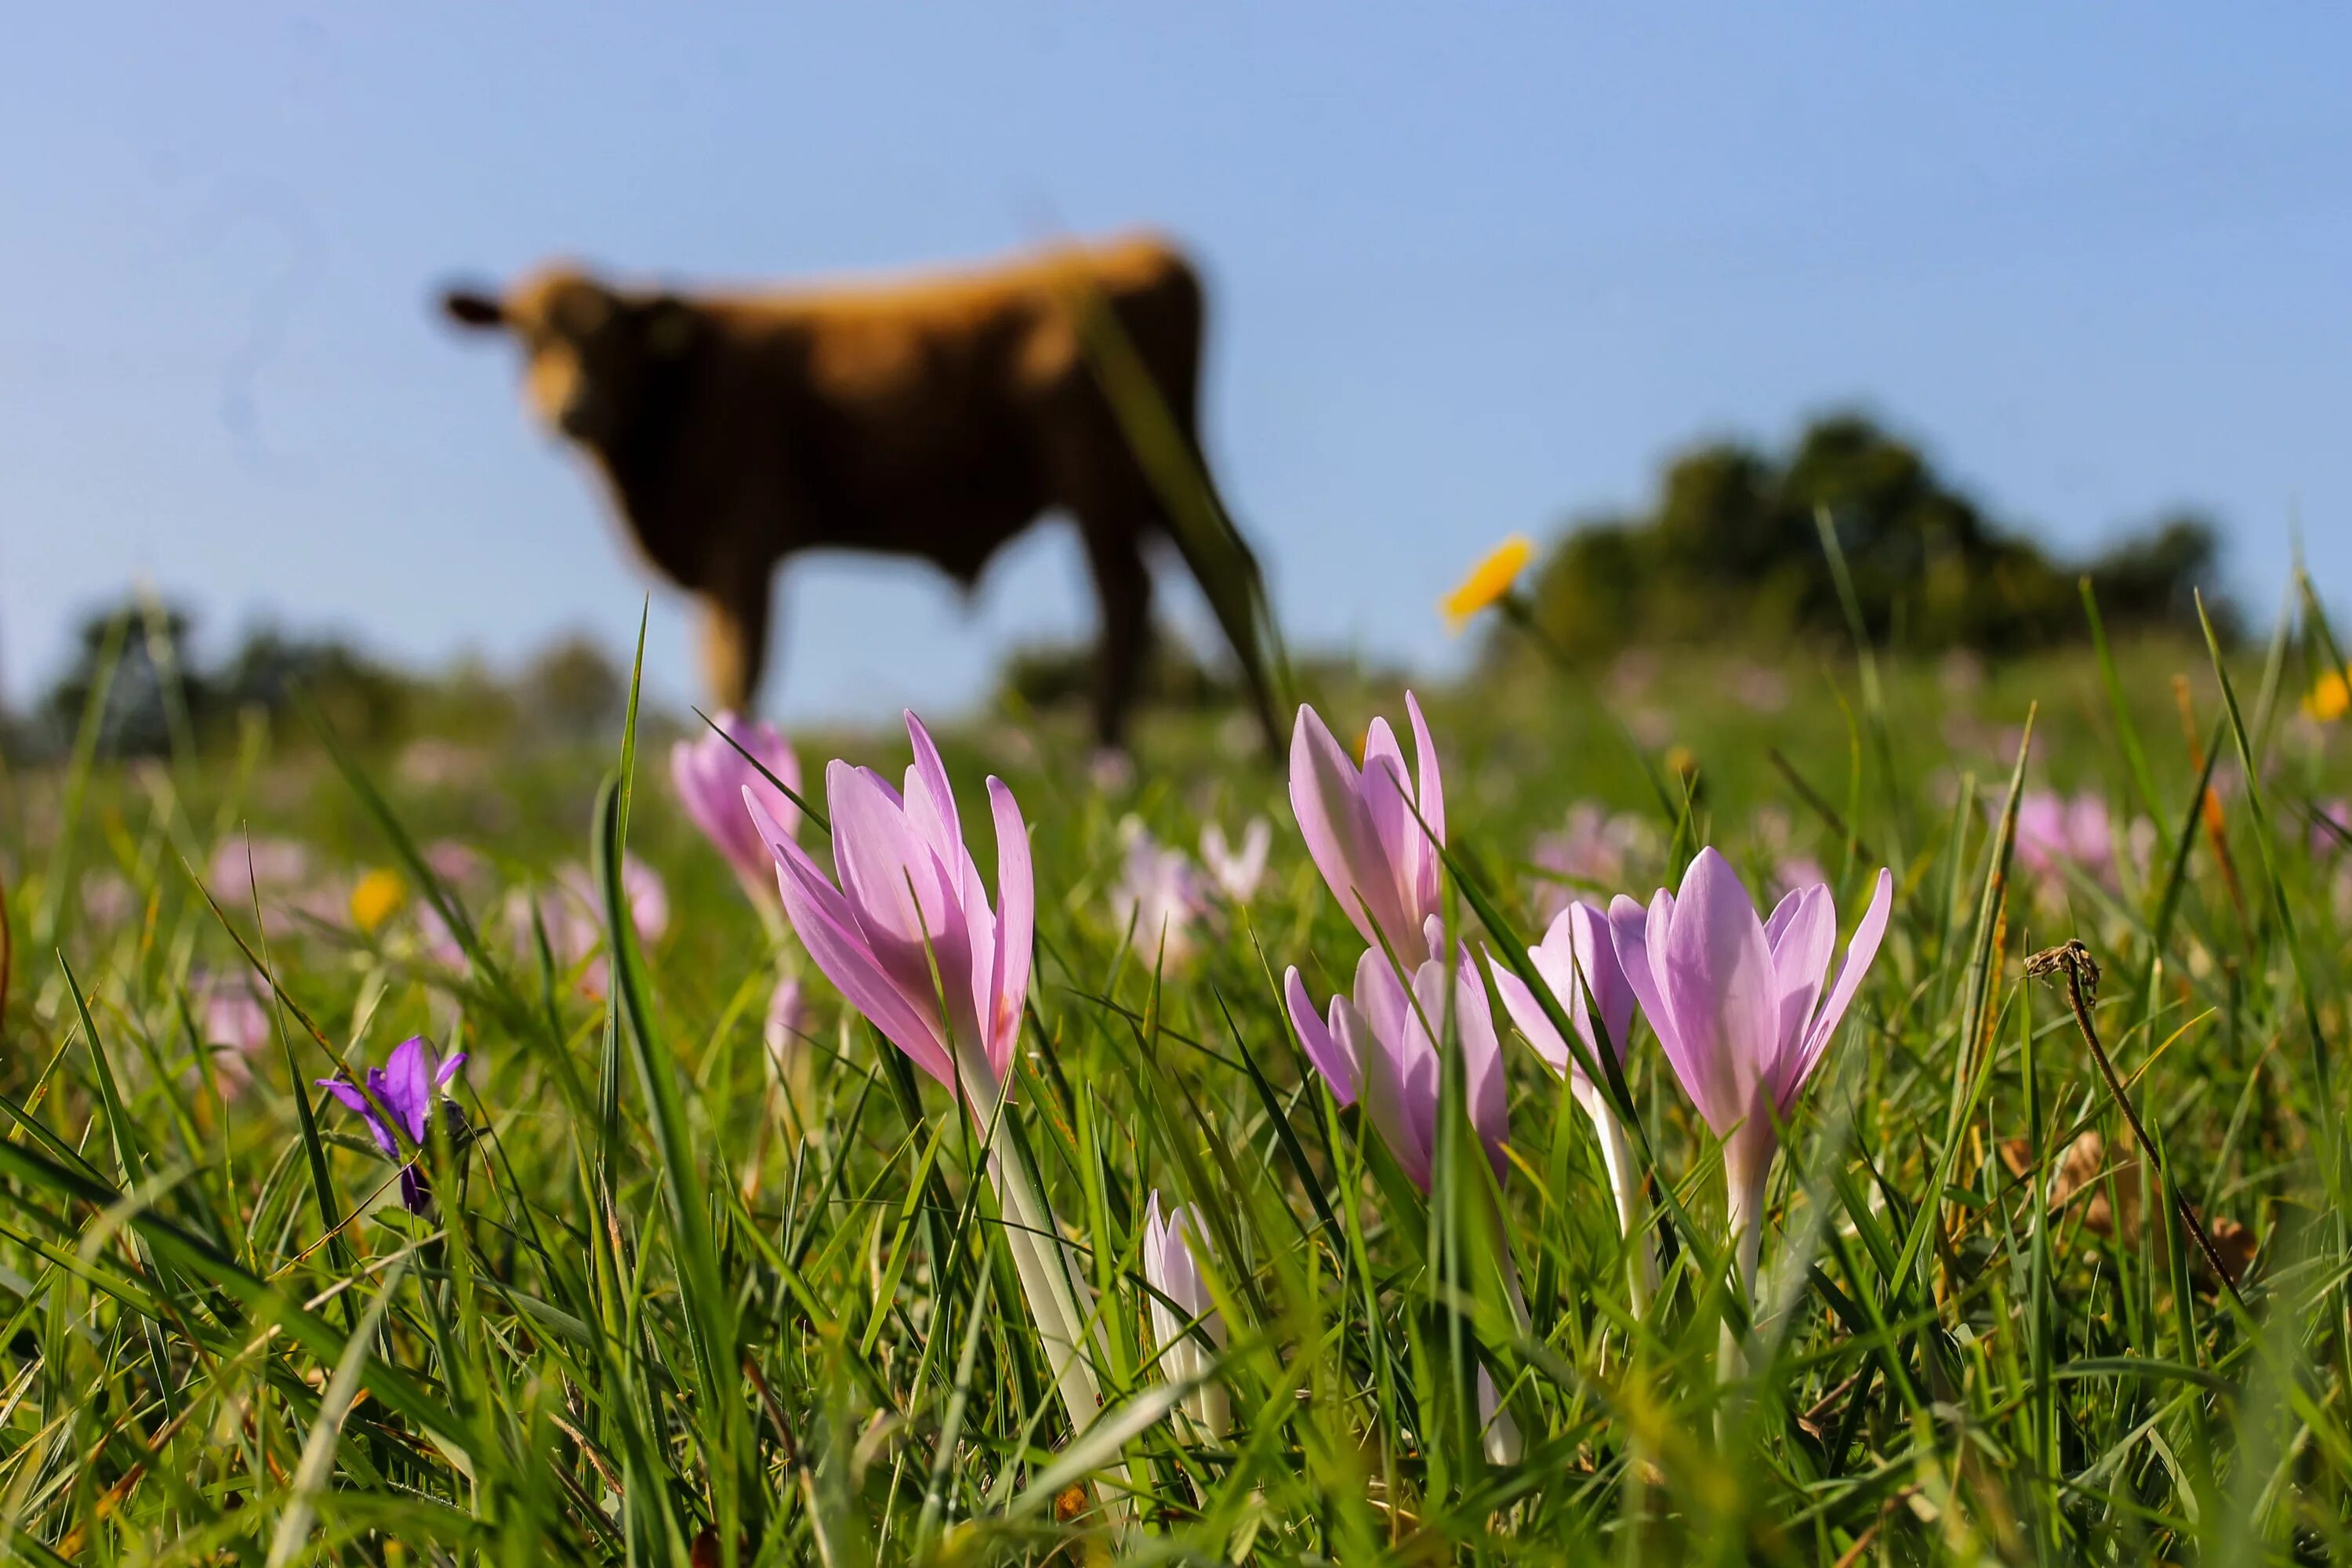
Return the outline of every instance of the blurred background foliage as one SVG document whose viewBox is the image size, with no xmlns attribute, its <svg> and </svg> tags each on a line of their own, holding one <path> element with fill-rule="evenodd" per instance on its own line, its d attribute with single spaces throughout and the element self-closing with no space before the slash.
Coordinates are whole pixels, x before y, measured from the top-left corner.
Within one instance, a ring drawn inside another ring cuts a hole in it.
<svg viewBox="0 0 2352 1568">
<path fill-rule="evenodd" d="M 2239 618 L 2221 593 L 2219 534 L 2210 521 L 2189 514 L 2171 515 L 2119 540 L 2089 562 L 2068 562 L 2047 554 L 2022 528 L 1993 519 L 1914 447 L 1861 414 L 1844 413 L 1815 420 L 1783 455 L 1729 441 L 1697 445 L 1668 463 L 1648 509 L 1633 516 L 1591 518 L 1570 527 L 1541 562 L 1532 583 L 1533 616 L 1555 645 L 1581 658 L 1611 658 L 1629 646 L 1745 644 L 1768 654 L 1796 639 L 1848 639 L 1850 628 L 1822 531 L 1826 518 L 1851 574 L 1857 609 L 1872 639 L 1886 647 L 1932 652 L 1963 647 L 1995 656 L 2078 642 L 2086 635 L 2077 577 L 2092 576 L 2106 622 L 2117 630 L 2197 633 L 2194 595 L 2201 587 L 2224 635 L 2234 634 Z M 1489 644 L 1490 658 L 1513 658 L 1517 640 L 1504 635 Z"/>
<path fill-rule="evenodd" d="M 2200 589 L 2225 642 L 2235 640 L 2242 618 L 2225 592 L 2218 530 L 2205 518 L 2179 512 L 2122 537 L 2087 563 L 2051 557 L 2021 525 L 1993 518 L 1916 447 L 1860 413 L 1816 419 L 1783 455 L 1729 441 L 1696 445 L 1667 462 L 1645 511 L 1572 522 L 1540 560 L 1528 583 L 1535 624 L 1559 648 L 1600 668 L 1633 650 L 1692 648 L 1768 660 L 1850 647 L 1851 629 L 1822 528 L 1829 521 L 1869 638 L 1893 654 L 1968 651 L 1993 659 L 2067 647 L 2087 635 L 2077 578 L 2091 576 L 2106 625 L 2120 637 L 2199 637 L 2194 599 Z M 296 694 L 306 695 L 348 742 L 373 750 L 428 736 L 453 743 L 572 743 L 609 734 L 622 716 L 625 675 L 597 638 L 568 632 L 506 671 L 467 658 L 430 673 L 396 668 L 345 637 L 256 625 L 216 660 L 201 658 L 193 613 L 143 593 L 85 615 L 66 671 L 6 733 L 12 760 L 61 757 L 87 711 L 113 638 L 123 642 L 98 733 L 100 755 L 136 758 L 218 743 L 257 721 L 280 741 L 300 735 Z M 1030 717 L 1077 712 L 1096 686 L 1096 647 L 1091 638 L 1017 648 L 1000 669 L 992 705 L 998 713 Z M 1236 672 L 1162 626 L 1143 680 L 1147 706 L 1175 715 L 1231 708 L 1241 691 Z M 1303 691 L 1394 679 L 1339 650 L 1297 659 Z M 1500 629 L 1480 654 L 1489 676 L 1533 658 L 1524 641 Z M 1465 565 L 1488 535 L 1463 529 Z"/>
</svg>

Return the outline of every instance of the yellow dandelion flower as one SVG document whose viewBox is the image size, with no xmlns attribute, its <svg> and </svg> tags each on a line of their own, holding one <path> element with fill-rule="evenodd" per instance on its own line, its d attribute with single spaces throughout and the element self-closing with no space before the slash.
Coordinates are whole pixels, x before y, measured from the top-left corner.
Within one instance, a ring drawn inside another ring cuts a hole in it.
<svg viewBox="0 0 2352 1568">
<path fill-rule="evenodd" d="M 1676 742 L 1666 749 L 1663 759 L 1667 769 L 1674 775 L 1686 781 L 1695 777 L 1697 771 L 1697 758 L 1693 750 L 1685 744 Z"/>
<path fill-rule="evenodd" d="M 2322 722 L 2333 722 L 2352 710 L 2352 684 L 2347 684 L 2347 677 L 2352 671 L 2329 670 L 2321 676 L 2303 700 L 2302 707 L 2308 716 Z"/>
<path fill-rule="evenodd" d="M 1534 543 L 1524 535 L 1512 535 L 1479 561 L 1456 587 L 1441 601 L 1441 608 L 1451 630 L 1458 634 L 1468 622 L 1509 594 L 1534 554 Z"/>
<path fill-rule="evenodd" d="M 372 931 L 401 906 L 405 897 L 404 885 L 397 874 L 389 869 L 378 868 L 368 870 L 354 886 L 350 901 L 350 910 L 353 921 L 361 930 Z"/>
</svg>

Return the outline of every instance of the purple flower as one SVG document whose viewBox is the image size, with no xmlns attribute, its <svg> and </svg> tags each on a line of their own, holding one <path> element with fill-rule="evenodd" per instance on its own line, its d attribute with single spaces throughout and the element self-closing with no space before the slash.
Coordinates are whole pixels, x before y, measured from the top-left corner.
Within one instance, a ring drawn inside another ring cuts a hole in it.
<svg viewBox="0 0 2352 1568">
<path fill-rule="evenodd" d="M 797 760 L 779 731 L 770 723 L 743 720 L 726 710 L 716 716 L 715 726 L 692 741 L 677 741 L 671 752 L 673 780 L 686 814 L 725 858 L 747 888 L 761 898 L 768 897 L 772 859 L 744 804 L 746 796 L 759 801 L 785 835 L 795 833 L 801 815 L 790 797 L 761 774 L 761 767 L 797 795 L 802 784 Z"/>
<path fill-rule="evenodd" d="M 1313 709 L 1300 707 L 1291 746 L 1289 794 L 1306 846 L 1326 882 L 1366 942 L 1377 950 L 1384 937 L 1401 963 L 1412 964 L 1441 948 L 1423 945 L 1427 921 L 1441 912 L 1440 847 L 1445 833 L 1443 789 L 1436 754 L 1415 698 L 1408 691 L 1405 700 L 1415 742 L 1418 780 L 1407 769 L 1394 734 L 1385 719 L 1375 718 L 1367 732 L 1362 768 L 1356 766 Z"/>
<path fill-rule="evenodd" d="M 412 1037 L 394 1047 L 383 1068 L 367 1068 L 364 1090 L 341 1076 L 313 1080 L 363 1119 L 384 1157 L 400 1162 L 401 1198 L 411 1213 L 425 1213 L 429 1194 L 421 1157 L 427 1135 L 428 1119 L 438 1102 L 453 1119 L 457 1111 L 438 1097 L 467 1058 L 461 1051 L 436 1064 L 433 1048 L 421 1037 Z"/>
<path fill-rule="evenodd" d="M 1409 992 L 1384 953 L 1369 948 L 1359 962 L 1353 996 L 1333 995 L 1327 1019 L 1317 1016 L 1297 967 L 1290 967 L 1284 981 L 1287 1009 L 1310 1062 L 1343 1107 L 1363 1100 L 1367 1117 L 1405 1174 L 1424 1193 L 1430 1189 L 1441 1081 L 1441 1058 L 1431 1030 L 1444 1027 L 1450 981 L 1454 1016 L 1461 1045 L 1471 1120 L 1499 1176 L 1508 1131 L 1505 1080 L 1491 1009 L 1465 945 L 1452 971 L 1438 958 L 1426 959 L 1413 971 Z M 1443 943 L 1433 916 L 1423 949 Z"/>
<path fill-rule="evenodd" d="M 1010 790 L 993 776 L 986 781 L 997 836 L 997 909 L 992 910 L 975 862 L 967 847 L 943 763 L 928 732 L 911 712 L 905 716 L 916 759 L 906 773 L 903 795 L 875 772 L 835 760 L 825 773 L 836 886 L 759 801 L 747 795 L 751 814 L 774 858 L 784 913 L 820 972 L 916 1065 L 952 1089 L 960 1079 L 975 1114 L 986 1116 L 1009 1072 L 1030 979 L 1034 891 L 1025 825 Z"/>
<path fill-rule="evenodd" d="M 1681 1085 L 1708 1126 L 1724 1141 L 1733 1230 L 1739 1240 L 1743 1280 L 1752 1284 L 1764 1184 L 1777 1143 L 1776 1117 L 1785 1121 L 1842 1021 L 1883 940 L 1891 908 L 1892 873 L 1882 870 L 1833 987 L 1822 996 L 1836 937 L 1836 912 L 1829 887 L 1819 885 L 1788 895 L 1763 921 L 1729 862 L 1710 847 L 1693 859 L 1677 895 L 1660 889 L 1647 910 L 1622 895 L 1610 908 L 1611 936 L 1622 969 Z"/>
<path fill-rule="evenodd" d="M 1149 1300 L 1149 1309 L 1162 1373 L 1171 1383 L 1188 1381 L 1205 1373 L 1213 1357 L 1198 1338 L 1202 1331 L 1217 1348 L 1227 1344 L 1227 1331 L 1202 1279 L 1194 1252 L 1195 1245 L 1205 1245 L 1205 1235 L 1198 1208 L 1179 1205 L 1162 1221 L 1159 1193 L 1150 1193 L 1146 1214 L 1140 1266 L 1146 1280 L 1157 1294 Z M 1229 1401 L 1223 1386 L 1211 1381 L 1186 1396 L 1181 1406 L 1209 1442 L 1222 1438 L 1229 1423 Z"/>
</svg>

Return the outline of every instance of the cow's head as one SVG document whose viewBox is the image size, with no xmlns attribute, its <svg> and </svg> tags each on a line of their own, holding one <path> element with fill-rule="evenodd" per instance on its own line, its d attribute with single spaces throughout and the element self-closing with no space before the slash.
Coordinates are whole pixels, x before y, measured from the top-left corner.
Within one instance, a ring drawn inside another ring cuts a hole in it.
<svg viewBox="0 0 2352 1568">
<path fill-rule="evenodd" d="M 532 275 L 503 297 L 456 287 L 444 293 L 441 306 L 450 321 L 471 330 L 509 331 L 526 353 L 525 395 L 531 409 L 551 429 L 590 447 L 609 443 L 639 415 L 658 370 L 690 349 L 699 327 L 692 307 L 669 295 L 625 295 L 573 268 L 555 267 Z"/>
</svg>

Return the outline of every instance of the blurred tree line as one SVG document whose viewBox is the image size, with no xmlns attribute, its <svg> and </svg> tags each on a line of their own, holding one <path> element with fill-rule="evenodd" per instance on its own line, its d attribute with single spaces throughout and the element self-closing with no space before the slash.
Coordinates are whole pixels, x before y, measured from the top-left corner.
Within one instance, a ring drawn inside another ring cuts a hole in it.
<svg viewBox="0 0 2352 1568">
<path fill-rule="evenodd" d="M 28 712 L 5 726 L 11 758 L 31 760 L 63 755 L 91 719 L 100 756 L 157 756 L 223 743 L 246 724 L 260 723 L 280 737 L 304 730 L 301 705 L 307 702 L 347 742 L 362 747 L 392 745 L 423 734 L 463 741 L 604 739 L 616 729 L 625 701 L 627 676 L 595 640 L 581 633 L 562 635 L 504 678 L 476 659 L 463 659 L 430 678 L 398 669 L 339 636 L 295 634 L 268 624 L 248 628 L 225 658 L 207 663 L 194 646 L 195 619 L 184 608 L 140 595 L 88 614 L 79 624 L 65 669 Z"/>
<path fill-rule="evenodd" d="M 2080 639 L 2087 633 L 2077 578 L 2090 576 L 2110 630 L 2198 633 L 2194 595 L 2200 588 L 2220 633 L 2232 637 L 2239 617 L 2221 593 L 2219 537 L 2208 521 L 2184 514 L 2162 520 L 2083 563 L 2054 558 L 2026 534 L 1999 526 L 1934 468 L 1921 452 L 1860 415 L 1844 414 L 1815 421 L 1783 457 L 1729 441 L 1697 447 L 1669 463 L 1652 507 L 1639 515 L 1598 518 L 1571 528 L 1541 561 L 1529 593 L 1537 624 L 1565 650 L 1601 658 L 1632 644 L 1744 641 L 1768 647 L 1797 638 L 1848 637 L 1849 625 L 1822 526 L 1825 518 L 1849 572 L 1861 618 L 1874 642 L 1919 651 L 1965 647 L 1998 656 Z"/>
</svg>

